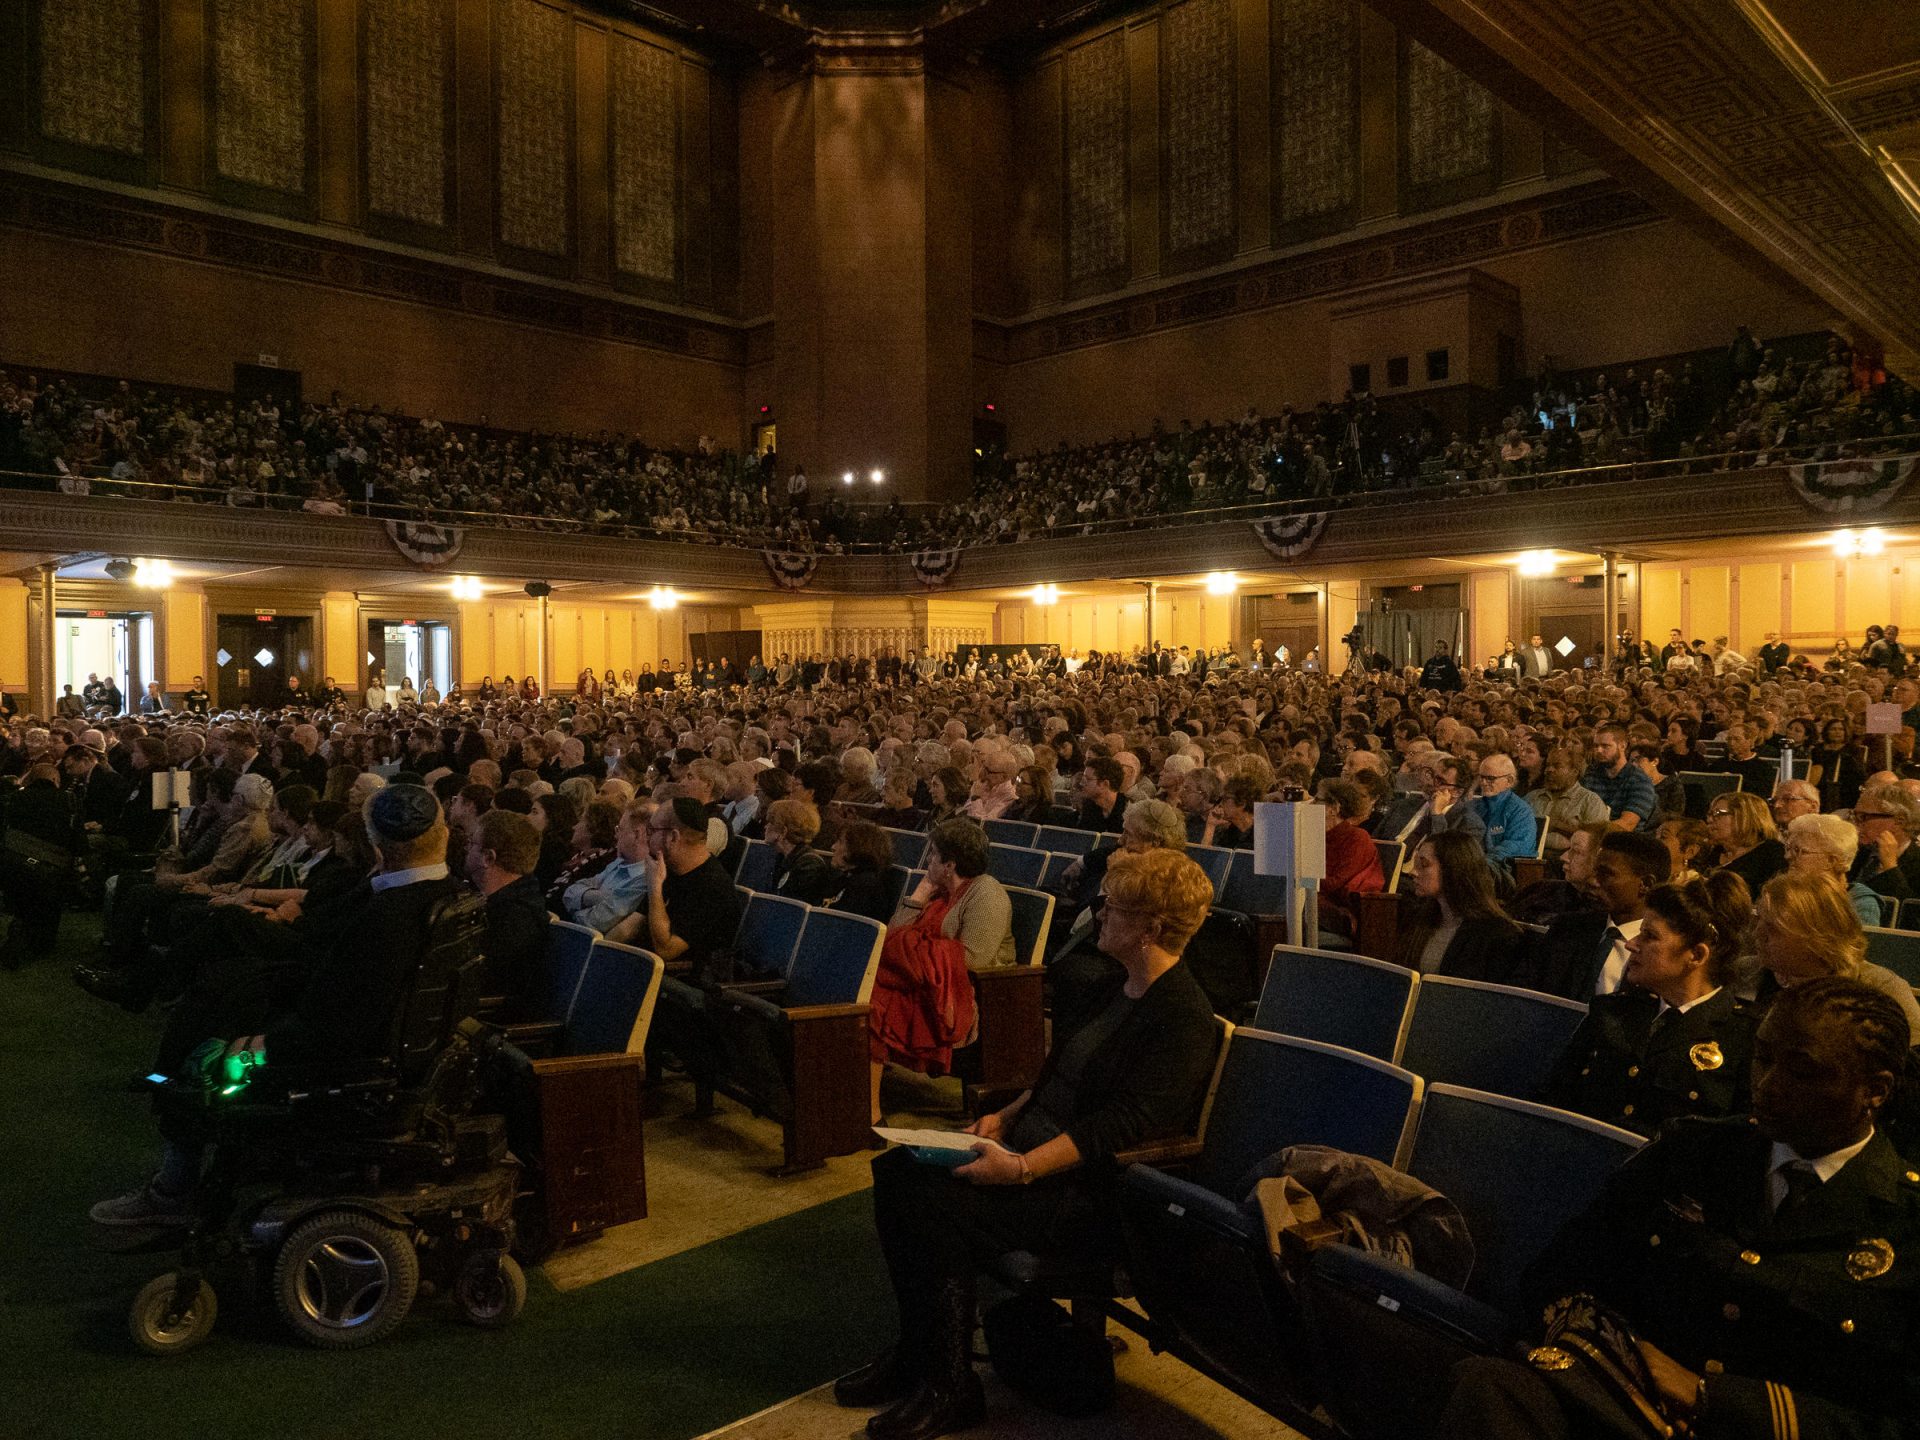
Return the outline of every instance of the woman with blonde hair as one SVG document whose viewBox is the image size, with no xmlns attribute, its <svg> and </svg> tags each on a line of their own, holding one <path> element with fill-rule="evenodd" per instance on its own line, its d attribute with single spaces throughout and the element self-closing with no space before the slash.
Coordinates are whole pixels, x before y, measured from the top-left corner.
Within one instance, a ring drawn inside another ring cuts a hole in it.
<svg viewBox="0 0 1920 1440">
<path fill-rule="evenodd" d="M 1787 868 L 1786 853 L 1766 801 L 1760 795 L 1738 791 L 1715 796 L 1709 804 L 1706 824 L 1713 854 L 1711 867 L 1738 875 L 1754 893 Z"/>
<path fill-rule="evenodd" d="M 1899 975 L 1866 959 L 1866 940 L 1861 922 L 1843 886 L 1830 876 L 1793 870 L 1770 881 L 1761 893 L 1753 933 L 1755 956 L 1778 986 L 1785 989 L 1826 975 L 1838 975 L 1864 983 L 1894 999 L 1916 1034 L 1920 1036 L 1920 1006 L 1909 983 Z"/>
<path fill-rule="evenodd" d="M 1212 885 L 1196 863 L 1167 849 L 1115 856 L 1108 872 L 1100 947 L 1125 967 L 1112 986 L 1080 1015 L 1056 1014 L 1052 1048 L 1033 1087 L 1008 1106 L 974 1122 L 974 1159 L 954 1169 L 923 1163 L 909 1150 L 895 1148 L 873 1161 L 875 1224 L 899 1312 L 899 1339 L 873 1361 L 835 1382 L 835 1400 L 848 1407 L 892 1406 L 868 1426 L 869 1435 L 939 1436 L 984 1421 L 986 1402 L 973 1366 L 976 1268 L 1010 1250 L 1102 1260 L 1120 1253 L 1112 1203 L 1116 1152 L 1189 1131 L 1197 1121 L 1219 1042 L 1211 1004 L 1180 956 L 1212 905 Z"/>
<path fill-rule="evenodd" d="M 1867 884 L 1847 879 L 1860 846 L 1856 826 L 1832 814 L 1806 814 L 1794 818 L 1787 827 L 1785 847 L 1789 872 L 1802 872 L 1832 877 L 1842 886 L 1864 927 L 1882 925 L 1880 896 Z"/>
</svg>

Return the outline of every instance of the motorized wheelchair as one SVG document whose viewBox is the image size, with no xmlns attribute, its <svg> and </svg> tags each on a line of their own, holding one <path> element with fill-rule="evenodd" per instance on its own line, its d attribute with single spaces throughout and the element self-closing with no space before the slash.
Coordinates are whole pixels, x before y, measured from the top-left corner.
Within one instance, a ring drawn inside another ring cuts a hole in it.
<svg viewBox="0 0 1920 1440">
<path fill-rule="evenodd" d="M 482 905 L 470 896 L 447 901 L 432 918 L 429 944 L 415 967 L 383 1057 L 306 1068 L 248 1064 L 211 1041 L 180 1076 L 147 1076 L 166 1133 L 204 1142 L 211 1152 L 176 1269 L 147 1283 L 130 1307 L 129 1330 L 137 1346 L 156 1354 L 182 1353 L 208 1337 L 219 1309 L 212 1275 L 271 1305 L 300 1338 L 321 1348 L 346 1349 L 371 1344 L 396 1328 L 420 1295 L 447 1292 L 467 1321 L 486 1327 L 502 1327 L 517 1317 L 526 1297 L 526 1278 L 510 1250 L 519 1165 L 508 1153 L 504 1120 L 474 1112 L 485 1063 L 500 1039 L 472 1017 L 480 996 Z"/>
</svg>

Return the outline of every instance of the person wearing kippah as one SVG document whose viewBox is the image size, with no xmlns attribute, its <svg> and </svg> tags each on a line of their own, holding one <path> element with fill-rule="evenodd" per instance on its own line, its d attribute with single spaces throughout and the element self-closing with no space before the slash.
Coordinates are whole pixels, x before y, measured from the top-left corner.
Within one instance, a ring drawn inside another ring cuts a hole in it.
<svg viewBox="0 0 1920 1440">
<path fill-rule="evenodd" d="M 348 903 L 331 948 L 315 968 L 292 1011 L 269 1024 L 264 1033 L 234 1040 L 228 1050 L 258 1055 L 262 1074 L 270 1078 L 275 1065 L 310 1065 L 379 1056 L 386 1051 L 398 1007 L 404 1004 L 410 974 L 429 942 L 432 918 L 443 902 L 465 893 L 465 886 L 450 876 L 446 861 L 447 827 L 433 792 L 417 785 L 390 785 L 376 792 L 366 805 L 366 829 L 380 860 L 358 903 Z M 160 1171 L 144 1187 L 94 1206 L 91 1218 L 102 1225 L 151 1227 L 185 1223 L 199 1178 L 203 1146 L 187 1136 L 168 1136 Z"/>
</svg>

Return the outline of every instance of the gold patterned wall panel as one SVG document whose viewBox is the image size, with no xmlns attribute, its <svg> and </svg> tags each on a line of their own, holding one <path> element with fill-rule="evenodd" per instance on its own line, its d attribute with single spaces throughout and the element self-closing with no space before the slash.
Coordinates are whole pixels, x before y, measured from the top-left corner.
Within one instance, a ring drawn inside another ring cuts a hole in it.
<svg viewBox="0 0 1920 1440">
<path fill-rule="evenodd" d="M 39 7 L 39 95 L 41 132 L 50 139 L 136 157 L 146 150 L 145 0 L 48 0 Z"/>
<path fill-rule="evenodd" d="M 1274 14 L 1276 62 L 1273 94 L 1276 127 L 1275 176 L 1280 224 L 1290 226 L 1346 212 L 1356 200 L 1357 148 L 1353 0 L 1278 0 Z"/>
<path fill-rule="evenodd" d="M 537 0 L 497 0 L 496 13 L 498 44 L 497 84 L 498 224 L 500 242 L 528 251 L 564 257 L 571 249 L 573 24 L 569 15 Z"/>
<path fill-rule="evenodd" d="M 363 79 L 367 207 L 369 212 L 432 227 L 446 226 L 449 165 L 447 115 L 451 57 L 446 0 L 365 0 L 363 12 Z"/>
<path fill-rule="evenodd" d="M 612 38 L 612 210 L 614 263 L 621 272 L 670 284 L 678 278 L 678 58 L 664 48 L 617 33 Z"/>
<path fill-rule="evenodd" d="M 309 154 L 308 97 L 311 80 L 311 0 L 211 0 L 215 167 L 221 178 L 295 195 L 306 193 Z"/>
<path fill-rule="evenodd" d="M 1163 182 L 1168 250 L 1175 255 L 1231 244 L 1234 235 L 1236 94 L 1233 19 L 1229 0 L 1186 0 L 1163 15 L 1162 52 L 1164 57 Z"/>
<path fill-rule="evenodd" d="M 1069 51 L 1065 60 L 1067 277 L 1070 285 L 1081 285 L 1124 273 L 1127 262 L 1128 199 L 1126 54 L 1124 33 L 1118 29 Z"/>
<path fill-rule="evenodd" d="M 1415 186 L 1433 186 L 1462 181 L 1490 171 L 1494 164 L 1494 102 L 1490 93 L 1425 46 L 1408 39 L 1403 73 L 1406 175 Z"/>
</svg>

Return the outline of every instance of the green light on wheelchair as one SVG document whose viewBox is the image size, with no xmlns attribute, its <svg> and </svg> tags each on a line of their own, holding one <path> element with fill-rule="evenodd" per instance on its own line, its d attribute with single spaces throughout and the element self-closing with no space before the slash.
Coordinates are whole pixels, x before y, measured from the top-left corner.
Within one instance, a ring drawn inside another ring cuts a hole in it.
<svg viewBox="0 0 1920 1440">
<path fill-rule="evenodd" d="M 246 1088 L 245 1082 L 226 1085 L 220 1092 L 222 1096 L 231 1096 L 239 1093 Z"/>
</svg>

